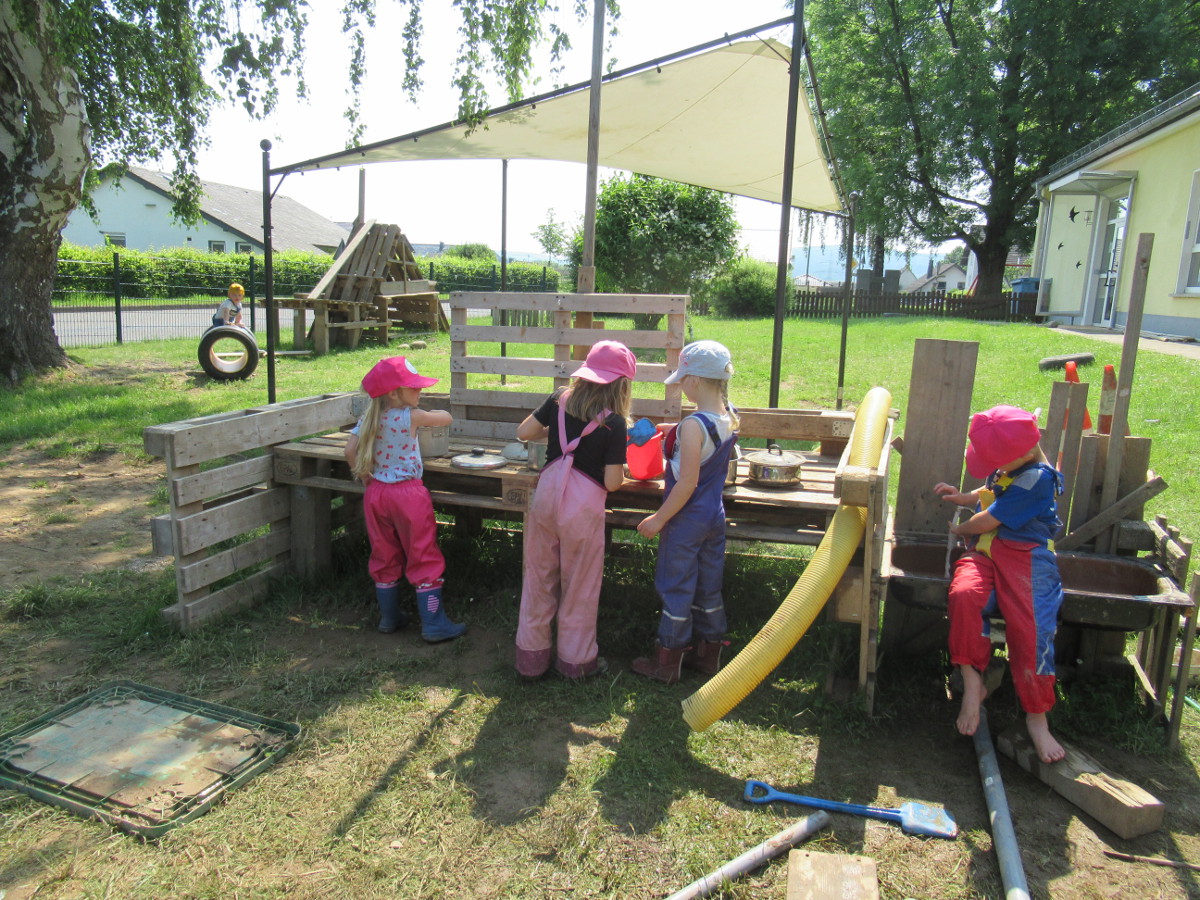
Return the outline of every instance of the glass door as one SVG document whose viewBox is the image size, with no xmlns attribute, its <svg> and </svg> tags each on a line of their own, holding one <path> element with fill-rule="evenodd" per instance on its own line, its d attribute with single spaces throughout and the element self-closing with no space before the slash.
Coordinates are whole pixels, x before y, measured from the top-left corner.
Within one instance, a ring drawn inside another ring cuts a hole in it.
<svg viewBox="0 0 1200 900">
<path fill-rule="evenodd" d="M 1114 318 L 1119 277 L 1119 266 L 1126 227 L 1127 197 L 1108 202 L 1108 218 L 1106 226 L 1101 262 L 1097 275 L 1096 302 L 1093 307 L 1092 324 L 1111 327 L 1114 323 Z"/>
</svg>

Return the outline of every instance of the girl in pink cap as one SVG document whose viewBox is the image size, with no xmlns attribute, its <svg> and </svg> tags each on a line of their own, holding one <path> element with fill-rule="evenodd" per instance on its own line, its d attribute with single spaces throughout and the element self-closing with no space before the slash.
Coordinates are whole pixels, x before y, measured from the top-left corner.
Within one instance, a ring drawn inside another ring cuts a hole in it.
<svg viewBox="0 0 1200 900">
<path fill-rule="evenodd" d="M 449 620 L 441 603 L 445 562 L 436 541 L 436 525 L 430 494 L 422 482 L 423 468 L 416 428 L 448 426 L 453 419 L 447 411 L 419 409 L 421 390 L 437 383 L 438 379 L 422 376 L 404 356 L 381 359 L 362 381 L 363 390 L 374 399 L 351 433 L 344 452 L 354 476 L 366 485 L 363 510 L 371 548 L 368 570 L 374 582 L 380 613 L 379 632 L 392 633 L 409 622 L 399 600 L 399 582 L 403 576 L 415 587 L 423 638 L 432 643 L 456 638 L 465 632 L 466 626 Z"/>
<path fill-rule="evenodd" d="M 1054 639 L 1063 592 L 1052 540 L 1061 526 L 1055 497 L 1063 492 L 1062 475 L 1049 464 L 1039 445 L 1041 435 L 1034 413 L 1003 404 L 972 416 L 965 466 L 972 477 L 985 480 L 982 487 L 966 493 L 943 481 L 933 488 L 946 501 L 976 510 L 965 523 L 950 523 L 951 532 L 968 538 L 969 550 L 956 562 L 948 596 L 950 662 L 962 673 L 964 692 L 956 724 L 960 734 L 973 735 L 978 727 L 986 689 L 983 676 L 992 654 L 987 617 L 998 611 L 1004 618 L 1010 671 L 1017 696 L 1025 712 L 1028 732 L 1043 763 L 1053 763 L 1065 757 L 1065 752 L 1048 728 L 1047 714 L 1055 702 Z"/>
<path fill-rule="evenodd" d="M 517 437 L 524 442 L 548 439 L 546 460 L 530 505 L 524 529 L 524 572 L 516 646 L 516 669 L 521 676 L 538 678 L 550 668 L 553 651 L 552 626 L 557 617 L 556 671 L 573 680 L 606 671 L 607 663 L 597 654 L 596 625 L 604 556 L 605 496 L 622 485 L 632 384 L 637 362 L 631 351 L 618 341 L 600 341 L 591 348 L 583 366 L 575 371 L 571 388 L 558 390 L 518 426 Z"/>
</svg>

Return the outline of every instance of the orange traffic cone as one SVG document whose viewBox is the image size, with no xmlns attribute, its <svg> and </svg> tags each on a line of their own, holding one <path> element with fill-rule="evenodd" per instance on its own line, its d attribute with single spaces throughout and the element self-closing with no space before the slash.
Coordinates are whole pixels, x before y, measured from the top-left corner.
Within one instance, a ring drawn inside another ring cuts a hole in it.
<svg viewBox="0 0 1200 900">
<path fill-rule="evenodd" d="M 1077 365 L 1075 361 L 1067 361 L 1065 364 L 1065 380 L 1070 383 L 1081 383 L 1077 371 Z M 1083 425 L 1084 429 L 1092 429 L 1092 424 L 1089 413 L 1085 406 Z M 1114 394 L 1114 403 L 1115 401 L 1115 392 Z M 1066 423 L 1064 420 L 1064 428 Z"/>
<path fill-rule="evenodd" d="M 1110 434 L 1116 402 L 1117 388 L 1114 365 L 1105 365 L 1098 409 L 1098 415 L 1097 434 Z"/>
</svg>

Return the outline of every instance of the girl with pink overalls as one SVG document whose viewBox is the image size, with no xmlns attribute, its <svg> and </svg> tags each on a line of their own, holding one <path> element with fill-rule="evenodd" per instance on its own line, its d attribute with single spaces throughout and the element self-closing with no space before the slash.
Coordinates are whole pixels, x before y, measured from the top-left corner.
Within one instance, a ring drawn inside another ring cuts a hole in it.
<svg viewBox="0 0 1200 900">
<path fill-rule="evenodd" d="M 548 439 L 546 459 L 526 517 L 524 536 L 524 572 L 516 645 L 516 672 L 527 678 L 538 678 L 549 669 L 553 655 L 556 671 L 575 680 L 606 671 L 608 665 L 598 654 L 596 623 L 604 560 L 605 497 L 623 484 L 627 428 L 631 402 L 631 381 L 636 372 L 636 359 L 630 350 L 618 341 L 600 341 L 590 349 L 584 365 L 576 370 L 571 388 L 557 391 L 518 426 L 517 437 L 523 441 Z M 557 650 L 555 654 L 552 627 L 557 618 Z"/>
<path fill-rule="evenodd" d="M 449 620 L 441 603 L 445 562 L 436 541 L 436 523 L 430 495 L 422 480 L 423 468 L 416 431 L 420 427 L 443 427 L 453 421 L 448 411 L 419 409 L 421 389 L 437 383 L 438 379 L 423 376 L 402 356 L 381 359 L 367 374 L 361 385 L 373 401 L 352 431 L 344 452 L 354 476 L 366 485 L 363 508 L 371 549 L 368 571 L 374 581 L 380 616 L 378 631 L 390 634 L 410 621 L 399 603 L 399 582 L 403 576 L 414 586 L 424 640 L 438 643 L 464 634 L 466 626 Z"/>
<path fill-rule="evenodd" d="M 683 665 L 710 676 L 718 672 L 727 624 L 722 595 L 726 521 L 722 495 L 738 426 L 736 411 L 728 403 L 728 382 L 734 372 L 729 351 L 716 341 L 697 341 L 684 347 L 677 370 L 667 377 L 666 384 L 680 383 L 686 396 L 698 409 L 669 431 L 663 448 L 667 458 L 664 500 L 660 510 L 639 523 L 638 532 L 646 537 L 660 536 L 655 581 L 662 608 L 654 655 L 634 659 L 631 666 L 634 673 L 670 684 L 679 681 Z"/>
</svg>

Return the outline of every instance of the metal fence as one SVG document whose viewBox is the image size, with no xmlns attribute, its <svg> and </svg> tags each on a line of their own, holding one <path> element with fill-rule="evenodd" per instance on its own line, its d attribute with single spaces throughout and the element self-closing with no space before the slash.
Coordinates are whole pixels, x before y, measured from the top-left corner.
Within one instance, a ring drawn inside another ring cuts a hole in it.
<svg viewBox="0 0 1200 900">
<path fill-rule="evenodd" d="M 149 257 L 123 258 L 115 252 L 109 261 L 60 259 L 52 300 L 52 311 L 56 335 L 62 347 L 93 347 L 130 342 L 200 336 L 211 324 L 211 318 L 233 280 L 243 285 L 246 292 L 243 323 L 264 338 L 267 325 L 261 299 L 266 294 L 261 261 L 252 256 L 244 257 L 244 265 L 231 265 L 231 257 L 219 257 L 212 262 Z M 498 265 L 467 270 L 431 260 L 424 266 L 440 291 L 499 291 L 501 279 Z M 325 265 L 274 264 L 274 296 L 285 297 L 310 291 L 327 269 Z M 513 291 L 559 291 L 559 273 L 543 266 L 541 272 L 522 271 L 518 279 L 510 269 L 506 287 Z M 285 327 L 292 328 L 292 311 L 286 311 Z"/>
</svg>

